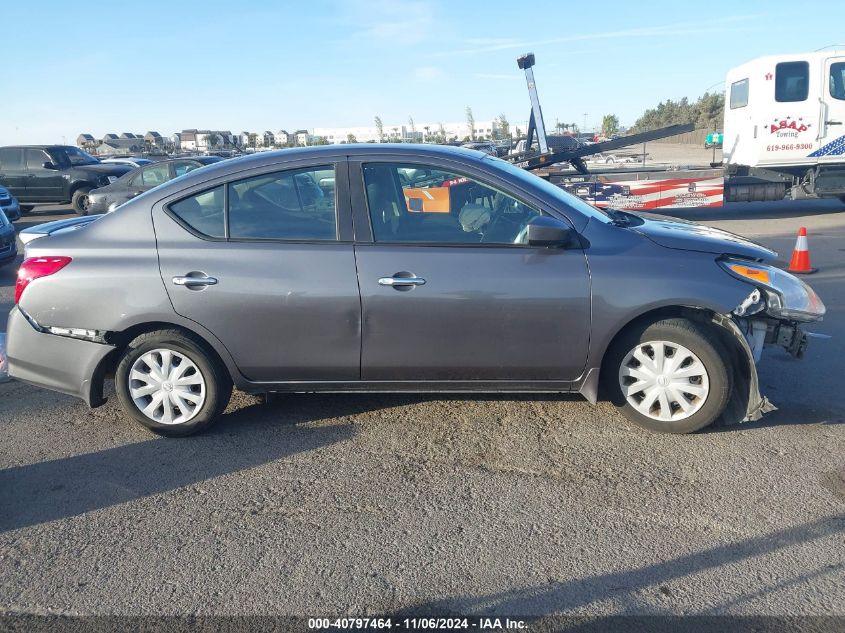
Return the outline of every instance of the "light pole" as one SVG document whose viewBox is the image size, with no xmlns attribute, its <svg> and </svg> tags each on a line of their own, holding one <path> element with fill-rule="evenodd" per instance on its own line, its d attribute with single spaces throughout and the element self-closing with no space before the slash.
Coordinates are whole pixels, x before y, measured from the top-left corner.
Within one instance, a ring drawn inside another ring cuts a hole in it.
<svg viewBox="0 0 845 633">
<path fill-rule="evenodd" d="M 587 130 L 587 119 L 588 113 L 585 113 L 583 114 L 584 118 L 584 122 L 583 131 L 586 132 Z"/>
</svg>

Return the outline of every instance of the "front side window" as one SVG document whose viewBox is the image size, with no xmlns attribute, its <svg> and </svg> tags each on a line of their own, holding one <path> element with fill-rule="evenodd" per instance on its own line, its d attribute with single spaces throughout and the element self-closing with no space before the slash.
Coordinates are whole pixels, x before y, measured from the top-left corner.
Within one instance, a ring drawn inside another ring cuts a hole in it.
<svg viewBox="0 0 845 633">
<path fill-rule="evenodd" d="M 228 185 L 229 221 L 229 239 L 262 239 L 304 241 L 325 241 L 337 239 L 337 220 L 335 196 L 335 170 L 333 166 L 310 167 L 311 168 L 270 173 L 233 182 Z"/>
<path fill-rule="evenodd" d="M 474 244 L 527 244 L 527 223 L 541 212 L 511 196 L 466 176 L 436 167 L 406 164 L 373 163 L 364 166 L 364 176 L 369 210 L 375 242 L 395 242 Z"/>
<path fill-rule="evenodd" d="M 225 232 L 224 187 L 221 185 L 193 195 L 174 203 L 169 206 L 170 212 L 178 218 L 182 223 L 195 232 L 209 237 L 224 238 Z"/>
<path fill-rule="evenodd" d="M 775 78 L 775 100 L 778 102 L 798 102 L 806 100 L 808 96 L 809 84 L 809 63 L 800 61 L 798 62 L 783 62 L 776 65 Z"/>
<path fill-rule="evenodd" d="M 730 108 L 733 109 L 741 108 L 747 106 L 749 94 L 749 80 L 746 78 L 731 84 L 730 93 Z"/>
<path fill-rule="evenodd" d="M 39 170 L 43 169 L 43 164 L 46 162 L 52 162 L 50 156 L 45 153 L 44 151 L 36 149 L 26 149 L 26 165 L 28 170 Z"/>
<path fill-rule="evenodd" d="M 845 100 L 845 62 L 837 62 L 831 64 L 829 78 L 829 91 L 832 98 L 839 100 Z"/>
</svg>

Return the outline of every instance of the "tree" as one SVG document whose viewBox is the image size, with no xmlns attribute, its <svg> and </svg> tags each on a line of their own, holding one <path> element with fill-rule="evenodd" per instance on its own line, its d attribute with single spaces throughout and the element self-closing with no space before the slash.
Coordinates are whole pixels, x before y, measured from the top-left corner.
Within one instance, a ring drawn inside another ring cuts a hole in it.
<svg viewBox="0 0 845 633">
<path fill-rule="evenodd" d="M 408 118 L 409 125 L 411 132 L 411 142 L 416 142 L 416 132 L 417 132 L 415 124 L 413 117 L 409 115 L 409 120 Z"/>
<path fill-rule="evenodd" d="M 374 120 L 379 142 L 383 142 L 383 124 L 381 118 L 376 115 Z"/>
<path fill-rule="evenodd" d="M 328 145 L 330 144 L 327 138 L 323 136 L 319 136 L 315 138 L 314 138 L 312 142 L 312 145 Z"/>
<path fill-rule="evenodd" d="M 347 143 L 357 143 L 357 139 L 355 135 L 350 133 L 351 134 L 347 134 Z"/>
<path fill-rule="evenodd" d="M 466 118 L 467 126 L 469 130 L 469 138 L 473 140 L 475 139 L 475 121 L 471 107 L 467 105 L 466 110 Z"/>
<path fill-rule="evenodd" d="M 693 123 L 698 128 L 715 128 L 720 126 L 724 116 L 724 95 L 720 93 L 705 93 L 698 99 L 693 104 L 685 97 L 678 101 L 667 100 L 658 104 L 655 108 L 648 109 L 643 114 L 634 124 L 631 129 L 632 132 L 642 132 L 676 124 Z"/>
<path fill-rule="evenodd" d="M 424 127 L 425 133 L 424 138 L 424 142 L 428 142 L 429 138 L 430 128 L 431 127 L 427 125 L 425 126 Z"/>
<path fill-rule="evenodd" d="M 209 149 L 214 149 L 218 145 L 219 141 L 217 134 L 213 133 L 208 134 L 206 138 L 206 143 Z"/>
<path fill-rule="evenodd" d="M 444 127 L 442 123 L 438 123 L 438 140 L 441 144 L 446 142 L 446 132 Z"/>
<path fill-rule="evenodd" d="M 498 125 L 500 138 L 505 138 L 510 137 L 510 125 L 506 115 L 503 113 L 498 116 Z"/>
<path fill-rule="evenodd" d="M 619 118 L 614 114 L 609 114 L 603 116 L 601 128 L 604 136 L 609 137 L 617 133 L 619 129 Z"/>
</svg>

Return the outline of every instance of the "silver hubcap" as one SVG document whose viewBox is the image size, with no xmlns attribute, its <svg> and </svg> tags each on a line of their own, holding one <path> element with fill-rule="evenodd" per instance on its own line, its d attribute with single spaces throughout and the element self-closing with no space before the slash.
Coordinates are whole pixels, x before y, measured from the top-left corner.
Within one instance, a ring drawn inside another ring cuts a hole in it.
<svg viewBox="0 0 845 633">
<path fill-rule="evenodd" d="M 196 364 L 183 354 L 169 349 L 157 349 L 141 355 L 133 364 L 129 374 L 128 386 L 131 397 L 138 410 L 150 419 L 160 424 L 180 424 L 191 420 L 201 409 L 205 401 L 206 391 L 204 379 Z"/>
<path fill-rule="evenodd" d="M 650 341 L 636 345 L 624 358 L 619 371 L 619 384 L 629 404 L 642 414 L 652 419 L 664 421 L 677 421 L 685 419 L 697 412 L 704 405 L 709 393 L 709 378 L 703 363 L 692 351 L 676 343 L 665 341 Z"/>
</svg>

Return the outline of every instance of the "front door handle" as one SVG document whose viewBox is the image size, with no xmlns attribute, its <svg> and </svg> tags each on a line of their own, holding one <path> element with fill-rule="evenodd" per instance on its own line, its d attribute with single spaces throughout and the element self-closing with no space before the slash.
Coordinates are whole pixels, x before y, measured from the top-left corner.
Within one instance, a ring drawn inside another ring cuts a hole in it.
<svg viewBox="0 0 845 633">
<path fill-rule="evenodd" d="M 414 276 L 406 277 L 401 277 L 395 276 L 393 277 L 383 277 L 378 280 L 379 285 L 395 287 L 420 286 L 426 284 L 426 279 Z"/>
<path fill-rule="evenodd" d="M 189 287 L 198 286 L 205 286 L 216 285 L 218 282 L 217 278 L 206 276 L 194 276 L 188 275 L 186 276 L 176 276 L 172 278 L 172 282 L 176 285 Z"/>
<path fill-rule="evenodd" d="M 830 121 L 825 121 L 825 125 L 842 125 L 842 123 L 841 121 L 837 121 L 829 120 Z"/>
</svg>

